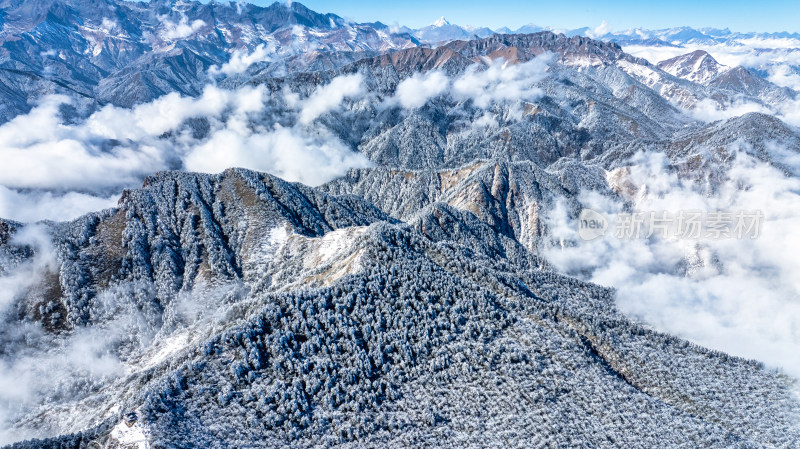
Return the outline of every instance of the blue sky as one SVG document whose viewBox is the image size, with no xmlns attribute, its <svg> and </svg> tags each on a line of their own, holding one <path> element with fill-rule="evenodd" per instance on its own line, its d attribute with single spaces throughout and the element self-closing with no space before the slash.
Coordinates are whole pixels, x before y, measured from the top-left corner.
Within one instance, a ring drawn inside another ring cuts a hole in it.
<svg viewBox="0 0 800 449">
<path fill-rule="evenodd" d="M 318 12 L 330 12 L 361 22 L 379 20 L 388 24 L 397 23 L 413 27 L 425 26 L 444 15 L 451 23 L 487 26 L 494 28 L 505 26 L 516 28 L 527 23 L 562 28 L 595 27 L 605 19 L 614 30 L 642 27 L 652 29 L 679 26 L 730 28 L 735 31 L 783 31 L 800 32 L 800 0 L 767 0 L 759 2 L 754 0 L 666 0 L 653 2 L 645 0 L 620 0 L 616 1 L 600 0 L 524 0 L 490 1 L 449 0 L 443 1 L 408 0 L 387 2 L 363 0 L 299 0 L 305 5 Z M 265 5 L 275 0 L 250 0 L 254 3 Z"/>
</svg>

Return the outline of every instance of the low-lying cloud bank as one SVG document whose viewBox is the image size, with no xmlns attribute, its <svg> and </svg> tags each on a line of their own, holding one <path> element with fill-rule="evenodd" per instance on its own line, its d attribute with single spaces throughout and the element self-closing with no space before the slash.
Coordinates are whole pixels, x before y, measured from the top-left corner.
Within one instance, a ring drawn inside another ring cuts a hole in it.
<svg viewBox="0 0 800 449">
<path fill-rule="evenodd" d="M 209 84 L 199 98 L 184 97 L 174 93 L 130 109 L 106 106 L 77 123 L 64 118 L 62 112 L 72 102 L 68 97 L 57 95 L 47 96 L 27 115 L 19 116 L 0 127 L 0 151 L 5 159 L 0 166 L 0 216 L 23 221 L 72 218 L 86 212 L 110 206 L 122 188 L 139 186 L 145 176 L 162 170 L 179 169 L 215 173 L 231 167 L 242 167 L 271 173 L 288 180 L 317 185 L 341 175 L 351 168 L 369 166 L 368 160 L 351 149 L 323 127 L 311 124 L 322 115 L 339 108 L 346 99 L 355 99 L 365 94 L 360 75 L 347 75 L 335 79 L 303 99 L 295 98 L 292 106 L 274 104 L 282 99 L 270 96 L 264 86 L 225 90 Z"/>
<path fill-rule="evenodd" d="M 767 105 L 744 100 L 740 98 L 728 103 L 721 103 L 715 100 L 707 98 L 697 102 L 692 109 L 686 110 L 686 113 L 698 120 L 706 122 L 711 122 L 733 118 L 749 113 L 755 112 L 775 116 L 790 125 L 800 127 L 800 98 L 793 100 L 786 100 L 777 104 Z"/>
<path fill-rule="evenodd" d="M 627 212 L 672 212 L 695 210 L 713 212 L 761 211 L 764 217 L 759 238 L 729 238 L 690 240 L 654 237 L 637 239 L 616 238 L 612 229 L 603 237 L 587 242 L 577 235 L 577 224 L 562 205 L 550 213 L 546 221 L 554 236 L 553 244 L 545 249 L 545 256 L 561 271 L 600 284 L 617 288 L 617 305 L 624 313 L 640 318 L 658 329 L 731 354 L 759 360 L 800 378 L 800 266 L 795 258 L 800 252 L 800 236 L 795 232 L 800 216 L 800 180 L 786 176 L 771 166 L 739 152 L 728 173 L 728 178 L 714 194 L 670 172 L 661 154 L 639 155 L 628 172 L 616 172 L 609 178 L 617 185 L 625 184 L 625 198 L 633 208 Z M 627 208 L 624 200 L 584 191 L 579 198 L 584 206 L 611 218 Z"/>
<path fill-rule="evenodd" d="M 271 93 L 264 85 L 228 90 L 209 84 L 198 98 L 186 97 L 173 93 L 129 109 L 108 105 L 81 120 L 67 119 L 63 116 L 72 100 L 59 94 L 45 97 L 32 111 L 0 126 L 0 151 L 5 157 L 0 169 L 0 217 L 28 222 L 43 219 L 70 219 L 89 211 L 111 207 L 123 188 L 138 186 L 147 175 L 164 170 L 185 170 L 214 173 L 233 167 L 242 167 L 274 174 L 287 180 L 318 185 L 342 175 L 349 169 L 370 166 L 369 161 L 327 129 L 318 119 L 341 109 L 343 105 L 370 97 L 363 75 L 357 73 L 338 76 L 304 96 L 289 90 Z M 463 74 L 452 78 L 437 70 L 415 75 L 400 82 L 394 94 L 383 100 L 380 107 L 418 108 L 437 96 L 446 95 L 457 101 L 470 101 L 478 108 L 486 109 L 496 104 L 534 100 L 543 94 L 536 84 L 547 75 L 552 55 L 543 55 L 524 63 L 512 64 L 499 60 L 471 67 Z M 211 75 L 240 73 L 254 62 L 268 59 L 274 48 L 260 45 L 251 52 L 237 51 L 226 65 L 212 68 Z M 186 32 L 192 28 L 184 23 L 179 31 Z M 491 126 L 493 121 L 488 118 L 481 126 Z"/>
<path fill-rule="evenodd" d="M 800 92 L 800 40 L 789 38 L 749 38 L 726 44 L 707 45 L 689 44 L 680 47 L 664 46 L 627 45 L 623 47 L 626 52 L 646 59 L 653 64 L 698 50 L 706 51 L 720 63 L 731 68 L 741 66 L 755 71 L 773 84 Z M 699 120 L 708 122 L 736 117 L 749 112 L 757 112 L 774 115 L 792 126 L 800 126 L 800 93 L 795 100 L 788 99 L 779 103 L 765 104 L 757 103 L 738 98 L 729 103 L 723 103 L 710 99 L 701 100 L 691 109 L 685 112 Z"/>
<path fill-rule="evenodd" d="M 624 51 L 633 55 L 644 58 L 654 64 L 667 59 L 689 53 L 696 50 L 703 50 L 708 52 L 721 64 L 732 67 L 741 66 L 759 71 L 765 74 L 768 80 L 779 86 L 791 88 L 800 92 L 800 40 L 788 38 L 775 38 L 769 39 L 757 38 L 742 39 L 730 44 L 703 45 L 689 44 L 680 47 L 662 46 L 627 45 L 623 46 Z"/>
<path fill-rule="evenodd" d="M 0 186 L 0 217 L 21 222 L 33 222 L 41 220 L 61 221 L 75 219 L 90 211 L 98 211 L 116 206 L 120 195 L 112 194 L 107 197 L 76 192 L 56 193 L 38 190 L 32 191 L 19 191 Z"/>
</svg>

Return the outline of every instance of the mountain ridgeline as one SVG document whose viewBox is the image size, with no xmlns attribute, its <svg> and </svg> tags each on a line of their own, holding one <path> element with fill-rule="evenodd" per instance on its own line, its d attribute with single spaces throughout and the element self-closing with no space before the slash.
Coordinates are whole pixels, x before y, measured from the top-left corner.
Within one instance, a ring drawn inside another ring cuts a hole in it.
<svg viewBox="0 0 800 449">
<path fill-rule="evenodd" d="M 0 122 L 10 123 L 50 93 L 71 98 L 60 110 L 66 123 L 79 122 L 104 107 L 131 108 L 171 93 L 198 98 L 209 84 L 224 90 L 263 87 L 265 109 L 242 122 L 242 128 L 321 129 L 369 162 L 314 188 L 241 167 L 207 175 L 178 169 L 149 175 L 139 188 L 125 188 L 116 207 L 69 220 L 26 224 L 0 219 L 0 379 L 26 378 L 17 395 L 0 391 L 0 443 L 12 448 L 381 447 L 791 448 L 800 445 L 800 410 L 796 379 L 751 360 L 730 356 L 652 329 L 616 309 L 614 290 L 557 273 L 542 247 L 557 240 L 545 217 L 559 207 L 575 218 L 585 194 L 629 202 L 623 191 L 628 180 L 609 177 L 629 172 L 636 154 L 661 154 L 669 171 L 682 181 L 713 192 L 727 176 L 737 151 L 795 177 L 793 165 L 774 151 L 777 144 L 795 156 L 800 147 L 799 131 L 773 115 L 755 112 L 711 122 L 700 122 L 691 112 L 698 104 L 746 102 L 765 108 L 797 99 L 796 91 L 772 83 L 747 69 L 725 67 L 702 51 L 654 64 L 626 53 L 617 43 L 544 31 L 514 34 L 474 28 L 452 41 L 446 19 L 422 30 L 350 22 L 334 14 L 319 14 L 296 2 L 263 7 L 236 2 L 76 0 L 0 0 Z M 357 76 L 363 92 L 303 123 L 295 104 L 345 76 Z M 213 131 L 210 117 L 195 117 L 157 138 L 169 142 L 208 138 Z M 267 51 L 236 70 L 222 70 L 238 57 Z M 404 82 L 419 88 L 404 98 Z M 120 141 L 108 138 L 109 153 Z"/>
</svg>

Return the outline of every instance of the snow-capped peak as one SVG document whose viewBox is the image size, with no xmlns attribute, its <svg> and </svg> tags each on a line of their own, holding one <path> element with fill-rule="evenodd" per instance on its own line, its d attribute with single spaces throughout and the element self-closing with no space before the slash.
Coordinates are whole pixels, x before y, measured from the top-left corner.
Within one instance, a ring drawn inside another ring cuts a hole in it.
<svg viewBox="0 0 800 449">
<path fill-rule="evenodd" d="M 446 20 L 444 16 L 442 16 L 442 17 L 432 24 L 432 26 L 437 27 L 442 27 L 448 25 L 450 25 L 450 22 Z"/>
<path fill-rule="evenodd" d="M 693 52 L 675 57 L 658 63 L 657 66 L 663 70 L 675 76 L 694 82 L 703 84 L 714 78 L 727 69 L 727 67 L 719 63 L 709 54 L 701 49 Z"/>
</svg>

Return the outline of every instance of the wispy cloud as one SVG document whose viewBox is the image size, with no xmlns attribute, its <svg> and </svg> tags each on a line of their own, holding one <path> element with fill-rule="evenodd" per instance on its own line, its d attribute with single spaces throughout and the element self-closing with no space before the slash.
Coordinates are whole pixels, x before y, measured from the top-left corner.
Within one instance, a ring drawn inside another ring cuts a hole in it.
<svg viewBox="0 0 800 449">
<path fill-rule="evenodd" d="M 253 64 L 260 62 L 269 61 L 276 51 L 276 47 L 274 43 L 266 44 L 262 43 L 257 46 L 250 52 L 246 49 L 238 49 L 234 50 L 228 62 L 225 63 L 220 66 L 213 66 L 209 68 L 209 72 L 213 77 L 220 74 L 229 76 L 231 75 L 244 72 L 249 67 Z"/>
<path fill-rule="evenodd" d="M 168 41 L 178 40 L 186 38 L 192 35 L 207 24 L 203 21 L 198 19 L 189 23 L 187 17 L 183 16 L 178 23 L 168 21 L 165 17 L 163 21 L 163 30 L 161 34 L 162 38 Z"/>
<path fill-rule="evenodd" d="M 339 107 L 345 98 L 357 98 L 364 95 L 366 92 L 363 82 L 364 80 L 362 74 L 354 74 L 350 75 L 344 75 L 337 77 L 327 84 L 320 87 L 306 99 L 302 103 L 300 107 L 299 122 L 306 125 L 310 123 L 320 116 Z"/>
<path fill-rule="evenodd" d="M 719 120 L 723 120 L 753 112 L 768 114 L 774 113 L 763 105 L 751 102 L 739 101 L 728 104 L 722 104 L 711 99 L 703 99 L 695 104 L 693 108 L 688 111 L 692 116 L 702 121 L 711 122 Z"/>
<path fill-rule="evenodd" d="M 612 28 L 609 23 L 605 20 L 603 20 L 600 25 L 591 30 L 587 32 L 588 37 L 594 38 L 598 38 L 603 36 L 611 32 Z"/>
<path fill-rule="evenodd" d="M 438 70 L 433 70 L 426 73 L 418 73 L 400 82 L 396 88 L 394 97 L 398 104 L 407 109 L 419 108 L 432 98 L 442 94 L 450 88 L 450 79 L 442 72 Z"/>
<path fill-rule="evenodd" d="M 553 231 L 554 241 L 544 253 L 559 270 L 617 289 L 617 304 L 623 312 L 640 318 L 659 329 L 732 354 L 760 360 L 800 377 L 800 361 L 794 356 L 800 349 L 800 269 L 793 256 L 800 251 L 800 238 L 795 231 L 800 215 L 800 180 L 785 176 L 772 166 L 756 160 L 739 150 L 724 182 L 712 193 L 690 181 L 682 180 L 670 170 L 662 154 L 639 155 L 620 179 L 618 171 L 614 178 L 619 185 L 625 184 L 628 191 L 625 198 L 606 197 L 595 192 L 582 192 L 579 198 L 584 206 L 611 216 L 626 209 L 626 199 L 632 203 L 633 212 L 691 210 L 716 211 L 759 210 L 765 215 L 761 235 L 756 239 L 711 239 L 697 241 L 659 238 L 619 239 L 609 232 L 605 237 L 586 242 L 577 236 L 577 225 L 563 205 L 550 212 L 546 221 Z M 798 160 L 784 158 L 784 163 Z"/>
<path fill-rule="evenodd" d="M 45 275 L 59 272 L 60 264 L 47 227 L 36 224 L 25 226 L 15 233 L 11 245 L 31 248 L 33 256 L 25 260 L 0 257 L 0 315 L 4 320 L 0 333 L 4 353 L 14 357 L 0 357 L 0 444 L 8 444 L 28 438 L 43 438 L 76 431 L 102 416 L 106 410 L 88 410 L 79 417 L 71 417 L 72 409 L 59 407 L 65 402 L 75 404 L 117 379 L 153 366 L 170 354 L 207 335 L 195 329 L 211 329 L 215 327 L 200 324 L 221 319 L 227 314 L 225 304 L 240 296 L 243 287 L 237 283 L 210 286 L 200 284 L 190 291 L 183 291 L 160 312 L 162 320 L 146 313 L 134 298 L 154 288 L 147 282 L 125 282 L 101 291 L 92 301 L 93 326 L 78 326 L 67 332 L 56 333 L 46 330 L 42 323 L 30 320 L 8 319 L 8 313 L 17 313 L 16 305 L 23 304 L 25 308 L 50 307 L 37 297 L 26 303 L 26 293 L 41 282 Z M 21 423 L 20 418 L 32 415 L 46 418 L 47 428 L 39 422 Z M 107 400 L 106 406 L 116 405 L 112 400 Z M 154 321 L 162 323 L 162 327 L 155 326 Z M 175 338 L 182 332 L 185 338 Z"/>
<path fill-rule="evenodd" d="M 523 63 L 510 62 L 501 58 L 488 62 L 487 65 L 473 64 L 461 75 L 451 78 L 439 70 L 433 70 L 423 73 L 417 73 L 399 83 L 393 96 L 384 101 L 386 106 L 398 105 L 407 109 L 419 108 L 432 99 L 442 95 L 446 95 L 457 101 L 472 101 L 477 108 L 486 109 L 495 104 L 510 103 L 535 100 L 542 96 L 543 92 L 537 87 L 537 83 L 548 75 L 548 68 L 552 61 L 552 55 L 545 54 Z"/>
<path fill-rule="evenodd" d="M 453 82 L 452 95 L 459 99 L 471 99 L 479 108 L 486 108 L 492 104 L 508 101 L 531 100 L 541 97 L 542 91 L 535 85 L 547 75 L 547 69 L 552 60 L 552 55 L 545 54 L 523 63 L 513 64 L 499 59 L 494 61 L 482 71 L 475 64 Z"/>
</svg>

